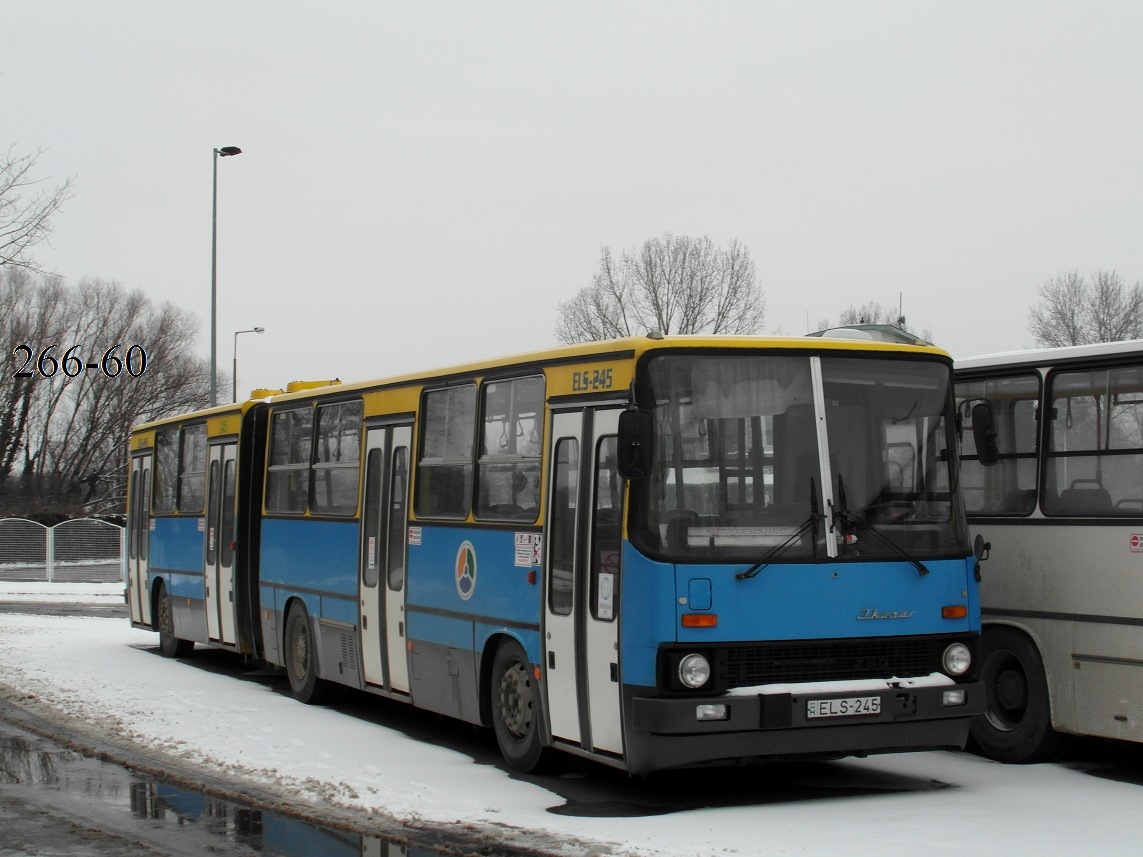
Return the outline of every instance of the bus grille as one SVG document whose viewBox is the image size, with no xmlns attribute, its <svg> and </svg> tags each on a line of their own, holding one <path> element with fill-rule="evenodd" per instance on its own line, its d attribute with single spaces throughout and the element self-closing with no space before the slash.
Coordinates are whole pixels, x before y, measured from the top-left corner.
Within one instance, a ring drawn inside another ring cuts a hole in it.
<svg viewBox="0 0 1143 857">
<path fill-rule="evenodd" d="M 908 639 L 870 639 L 872 640 L 814 641 L 795 643 L 759 644 L 747 647 L 729 647 L 718 652 L 722 674 L 725 678 L 727 688 L 746 687 L 766 684 L 877 678 L 922 676 L 939 670 L 941 643 L 930 640 Z"/>
</svg>

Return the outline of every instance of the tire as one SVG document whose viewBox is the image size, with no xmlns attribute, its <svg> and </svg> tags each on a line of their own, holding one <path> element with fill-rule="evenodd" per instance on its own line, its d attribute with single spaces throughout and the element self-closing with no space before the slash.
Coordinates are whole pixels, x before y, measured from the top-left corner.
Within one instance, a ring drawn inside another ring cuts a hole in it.
<svg viewBox="0 0 1143 857">
<path fill-rule="evenodd" d="M 194 648 L 194 641 L 180 639 L 175 636 L 171 600 L 166 591 L 164 584 L 160 583 L 158 587 L 156 602 L 156 623 L 159 634 L 159 647 L 162 654 L 169 658 L 183 658 L 189 656 Z"/>
<path fill-rule="evenodd" d="M 286 626 L 284 656 L 285 666 L 293 696 L 301 702 L 308 704 L 319 704 L 329 699 L 331 688 L 328 682 L 318 677 L 318 656 L 316 643 L 309 620 L 308 614 L 304 607 L 297 605 L 290 610 Z"/>
<path fill-rule="evenodd" d="M 494 658 L 489 689 L 489 701 L 494 730 L 501 753 L 509 768 L 522 773 L 532 773 L 541 769 L 548 756 L 542 739 L 538 684 L 532 673 L 532 667 L 520 645 L 511 639 L 500 644 Z"/>
<path fill-rule="evenodd" d="M 981 754 L 999 761 L 1013 763 L 1029 763 L 1046 759 L 1058 750 L 1063 737 L 1052 728 L 1050 695 L 1042 659 L 1036 647 L 1026 635 L 1007 627 L 994 627 L 985 630 L 981 643 L 981 676 L 985 694 L 985 712 L 973 719 L 971 734 L 973 745 Z"/>
</svg>

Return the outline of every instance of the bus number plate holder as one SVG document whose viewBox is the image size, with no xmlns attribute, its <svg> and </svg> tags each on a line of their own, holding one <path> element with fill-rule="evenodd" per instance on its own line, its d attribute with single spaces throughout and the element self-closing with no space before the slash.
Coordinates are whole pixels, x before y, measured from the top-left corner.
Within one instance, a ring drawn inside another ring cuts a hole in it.
<svg viewBox="0 0 1143 857">
<path fill-rule="evenodd" d="M 857 697 L 822 699 L 812 699 L 807 701 L 806 714 L 807 719 L 879 715 L 881 711 L 881 700 L 880 696 Z"/>
</svg>

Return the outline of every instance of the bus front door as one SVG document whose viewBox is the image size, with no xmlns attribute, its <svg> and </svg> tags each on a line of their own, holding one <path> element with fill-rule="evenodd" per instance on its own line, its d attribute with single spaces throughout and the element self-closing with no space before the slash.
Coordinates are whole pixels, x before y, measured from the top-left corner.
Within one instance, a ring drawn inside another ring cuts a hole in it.
<svg viewBox="0 0 1143 857">
<path fill-rule="evenodd" d="M 365 475 L 363 485 L 361 538 L 359 568 L 359 603 L 363 669 L 366 683 L 392 693 L 408 694 L 409 688 L 404 611 L 408 488 L 411 428 L 408 424 L 369 428 L 367 433 Z"/>
<path fill-rule="evenodd" d="M 225 645 L 233 645 L 237 643 L 235 612 L 233 567 L 235 540 L 235 512 L 236 442 L 212 445 L 209 455 L 206 536 L 204 569 L 205 573 L 205 605 L 209 638 Z"/>
<path fill-rule="evenodd" d="M 130 590 L 131 622 L 147 625 L 151 624 L 151 611 L 148 593 L 148 558 L 150 523 L 150 494 L 152 455 L 146 454 L 132 459 L 130 477 L 130 497 L 128 531 L 128 586 Z"/>
<path fill-rule="evenodd" d="M 616 468 L 616 436 L 619 408 L 597 408 L 555 413 L 552 419 L 548 514 L 545 535 L 547 549 L 545 601 L 544 662 L 550 732 L 554 739 L 589 751 L 621 756 L 623 752 L 618 639 L 620 560 L 623 490 Z"/>
</svg>

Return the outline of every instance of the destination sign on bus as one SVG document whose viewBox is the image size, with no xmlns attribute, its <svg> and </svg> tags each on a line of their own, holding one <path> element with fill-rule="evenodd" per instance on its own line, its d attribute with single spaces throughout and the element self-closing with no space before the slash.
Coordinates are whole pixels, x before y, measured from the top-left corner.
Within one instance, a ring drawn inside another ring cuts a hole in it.
<svg viewBox="0 0 1143 857">
<path fill-rule="evenodd" d="M 609 390 L 613 384 L 613 375 L 611 367 L 599 369 L 576 371 L 572 377 L 572 386 L 573 392 L 583 392 Z"/>
</svg>

